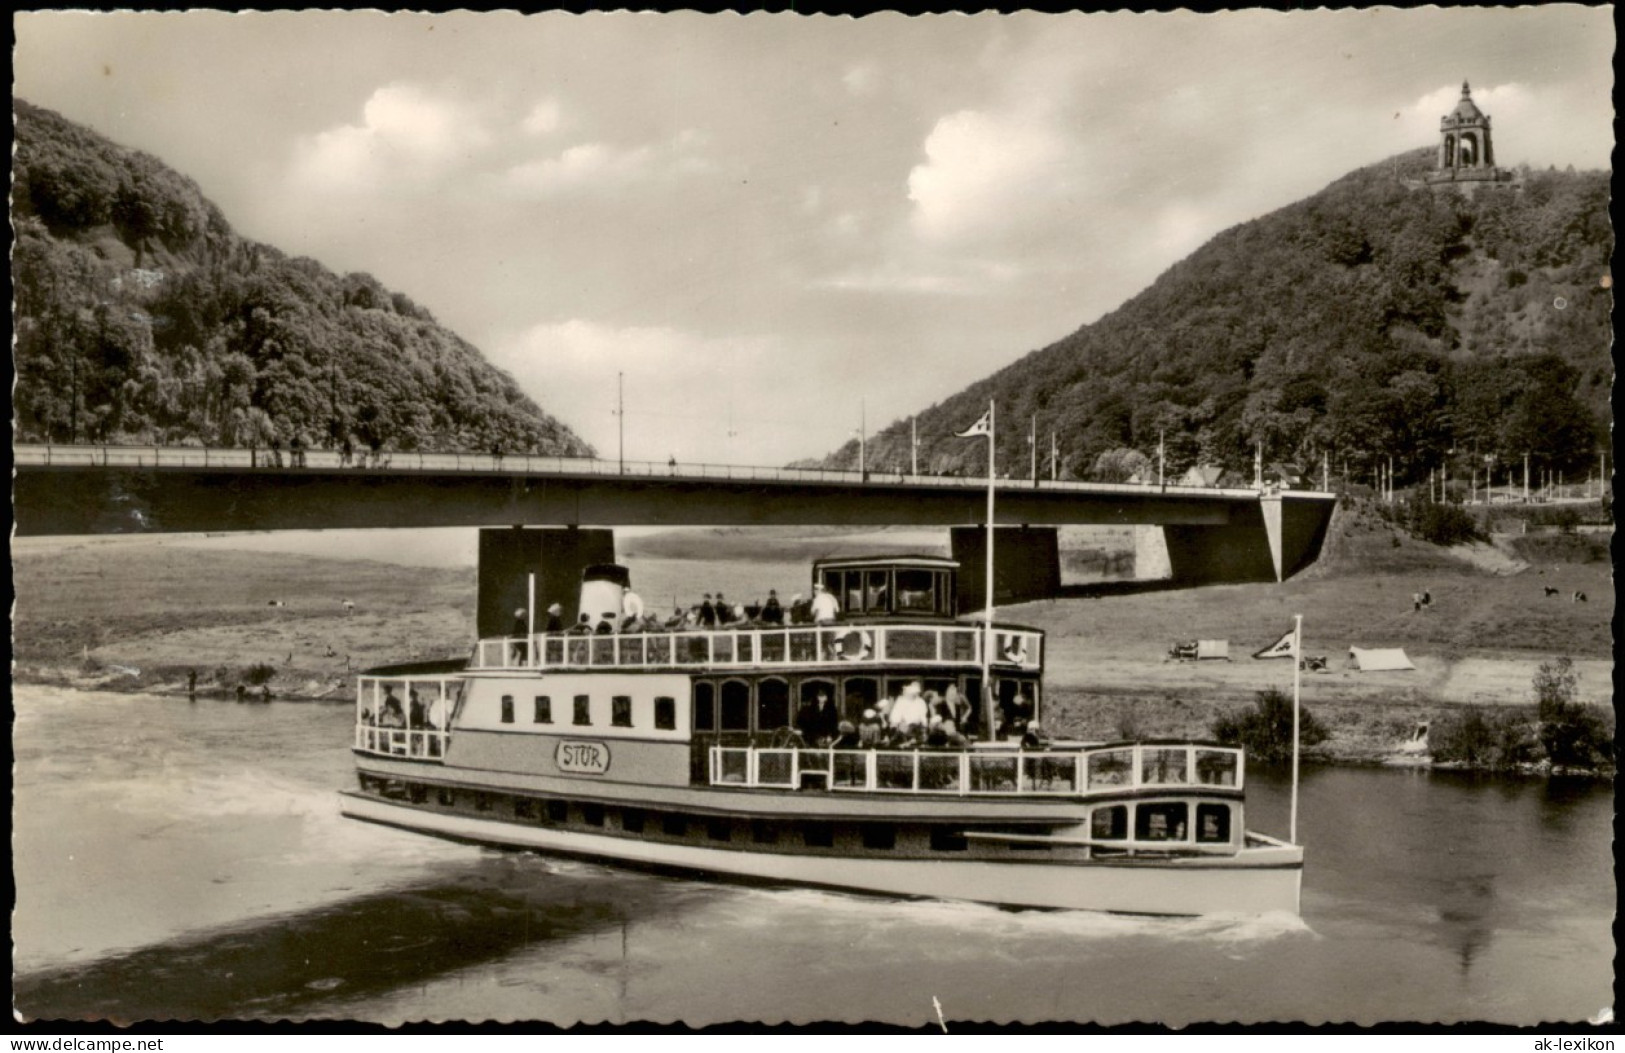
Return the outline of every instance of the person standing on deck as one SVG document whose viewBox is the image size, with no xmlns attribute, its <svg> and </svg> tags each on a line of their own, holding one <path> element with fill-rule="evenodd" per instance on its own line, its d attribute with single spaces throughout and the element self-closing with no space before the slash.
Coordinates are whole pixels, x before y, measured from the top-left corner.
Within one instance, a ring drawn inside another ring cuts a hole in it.
<svg viewBox="0 0 1625 1053">
<path fill-rule="evenodd" d="M 710 593 L 704 593 L 703 601 L 699 608 L 698 621 L 702 628 L 715 627 L 717 620 L 716 611 L 712 603 L 712 599 Z"/>
<path fill-rule="evenodd" d="M 562 605 L 555 602 L 547 608 L 547 619 L 544 631 L 548 633 L 558 633 L 563 631 L 562 616 Z"/>
<path fill-rule="evenodd" d="M 770 589 L 769 595 L 763 606 L 760 617 L 762 622 L 768 624 L 783 624 L 784 618 L 784 611 L 777 596 L 776 591 Z"/>
<path fill-rule="evenodd" d="M 828 591 L 822 583 L 814 584 L 814 594 L 811 604 L 811 613 L 816 624 L 830 624 L 835 622 L 840 612 L 840 606 L 834 595 Z"/>
<path fill-rule="evenodd" d="M 512 660 L 514 664 L 523 664 L 528 656 L 528 624 L 525 608 L 516 608 L 510 634 L 515 640 L 512 647 Z"/>
<path fill-rule="evenodd" d="M 631 589 L 630 585 L 623 586 L 621 631 L 627 631 L 640 626 L 643 620 L 645 611 L 643 602 L 639 596 Z"/>
</svg>

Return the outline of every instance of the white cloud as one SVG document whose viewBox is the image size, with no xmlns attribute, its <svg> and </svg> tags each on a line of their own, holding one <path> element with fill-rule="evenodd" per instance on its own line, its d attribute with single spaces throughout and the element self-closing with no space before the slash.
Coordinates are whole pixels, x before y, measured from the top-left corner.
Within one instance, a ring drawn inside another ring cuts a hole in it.
<svg viewBox="0 0 1625 1053">
<path fill-rule="evenodd" d="M 563 114 L 561 105 L 556 98 L 546 98 L 536 102 L 521 123 L 521 128 L 527 133 L 533 135 L 546 135 L 558 130 L 562 126 Z"/>
<path fill-rule="evenodd" d="M 877 67 L 871 63 L 863 63 L 848 69 L 841 79 L 849 93 L 855 96 L 865 96 L 873 93 L 879 86 L 880 75 Z"/>
<path fill-rule="evenodd" d="M 1031 113 L 994 113 L 966 109 L 941 118 L 923 143 L 927 161 L 916 166 L 908 175 L 909 199 L 914 203 L 912 226 L 925 240 L 940 243 L 969 241 L 1002 234 L 1035 219 L 1061 192 L 1066 170 L 1074 166 L 1074 148 L 1042 115 Z"/>
<path fill-rule="evenodd" d="M 294 177 L 301 183 L 326 189 L 363 190 L 385 179 L 391 181 L 431 179 L 486 146 L 491 140 L 476 109 L 453 99 L 441 97 L 410 83 L 396 82 L 375 90 L 364 105 L 361 123 L 341 125 L 298 141 L 294 151 Z"/>
<path fill-rule="evenodd" d="M 543 198 L 586 192 L 603 193 L 622 189 L 647 180 L 694 174 L 712 170 L 712 163 L 694 152 L 704 139 L 689 129 L 663 144 L 622 147 L 603 142 L 585 142 L 569 146 L 556 155 L 521 162 L 507 169 L 501 177 L 508 191 L 524 197 Z"/>
</svg>

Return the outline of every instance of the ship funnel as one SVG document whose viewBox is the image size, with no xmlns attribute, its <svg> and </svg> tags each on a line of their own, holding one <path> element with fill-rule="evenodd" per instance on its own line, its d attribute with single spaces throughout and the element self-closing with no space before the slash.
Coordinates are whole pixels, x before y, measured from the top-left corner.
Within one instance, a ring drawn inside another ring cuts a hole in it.
<svg viewBox="0 0 1625 1053">
<path fill-rule="evenodd" d="M 621 619 L 623 589 L 631 584 L 629 569 L 617 564 L 594 564 L 584 568 L 579 596 L 578 619 L 585 620 L 596 633 L 601 625 L 607 624 L 611 630 L 618 628 Z"/>
</svg>

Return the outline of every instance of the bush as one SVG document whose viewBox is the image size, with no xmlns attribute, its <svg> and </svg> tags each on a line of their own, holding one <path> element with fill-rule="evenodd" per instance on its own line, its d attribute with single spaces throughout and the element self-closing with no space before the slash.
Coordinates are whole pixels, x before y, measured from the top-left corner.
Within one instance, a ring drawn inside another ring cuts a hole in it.
<svg viewBox="0 0 1625 1053">
<path fill-rule="evenodd" d="M 1577 679 L 1572 660 L 1565 656 L 1542 662 L 1532 681 L 1540 723 L 1539 738 L 1551 764 L 1562 767 L 1595 768 L 1610 766 L 1613 762 L 1613 728 L 1603 715 L 1593 708 L 1576 701 Z"/>
<path fill-rule="evenodd" d="M 268 683 L 273 677 L 276 671 L 274 666 L 266 663 L 257 663 L 247 668 L 242 679 L 249 685 L 256 686 Z"/>
<path fill-rule="evenodd" d="M 1448 546 L 1480 540 L 1484 537 L 1475 518 L 1460 505 L 1444 502 L 1422 501 L 1407 505 L 1402 525 L 1413 535 L 1431 543 Z"/>
<path fill-rule="evenodd" d="M 1291 757 L 1293 748 L 1292 727 L 1292 698 L 1277 687 L 1257 692 L 1255 704 L 1251 710 L 1223 715 L 1214 721 L 1210 728 L 1213 737 L 1225 745 L 1240 745 L 1246 750 L 1250 759 L 1266 763 L 1283 761 Z M 1303 747 L 1312 747 L 1326 740 L 1329 733 L 1308 709 L 1300 712 L 1300 742 Z"/>
<path fill-rule="evenodd" d="M 1461 763 L 1474 768 L 1506 770 L 1537 761 L 1540 756 L 1539 744 L 1526 714 L 1504 709 L 1491 712 L 1476 705 L 1447 714 L 1433 723 L 1428 736 L 1430 754 L 1435 761 Z"/>
</svg>

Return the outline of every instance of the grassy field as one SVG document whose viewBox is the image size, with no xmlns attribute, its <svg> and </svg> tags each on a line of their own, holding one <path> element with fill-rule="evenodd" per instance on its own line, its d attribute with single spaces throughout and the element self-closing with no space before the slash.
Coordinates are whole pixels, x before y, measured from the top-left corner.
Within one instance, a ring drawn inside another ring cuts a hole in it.
<svg viewBox="0 0 1625 1053">
<path fill-rule="evenodd" d="M 1420 721 L 1462 704 L 1527 706 L 1533 672 L 1546 659 L 1564 653 L 1576 659 L 1582 700 L 1611 704 L 1613 586 L 1605 548 L 1557 534 L 1502 538 L 1499 545 L 1450 552 L 1397 534 L 1373 516 L 1341 512 L 1320 563 L 1287 583 L 1109 591 L 1000 608 L 1000 618 L 1047 630 L 1048 723 L 1054 733 L 1099 739 L 1133 735 L 1205 735 L 1215 716 L 1245 704 L 1263 687 L 1290 685 L 1290 663 L 1249 658 L 1304 616 L 1306 653 L 1328 655 L 1330 672 L 1304 676 L 1304 700 L 1334 732 L 1326 752 L 1345 759 L 1378 758 Z M 354 671 L 384 662 L 465 654 L 473 639 L 474 575 L 468 571 L 198 547 L 180 539 L 145 537 L 24 541 L 13 546 L 15 678 L 131 690 L 179 691 L 193 668 L 205 693 L 226 695 L 256 665 L 280 697 L 349 698 Z M 811 560 L 823 555 L 930 551 L 930 537 L 906 531 L 845 535 L 824 531 L 714 530 L 630 537 L 621 553 L 652 610 L 721 590 L 740 601 L 806 590 Z M 1411 672 L 1359 673 L 1345 667 L 1348 647 L 1404 647 L 1418 668 Z M 1171 642 L 1196 638 L 1228 639 L 1232 662 L 1166 662 Z M 1427 589 L 1431 608 L 1415 612 L 1411 594 Z"/>
</svg>

